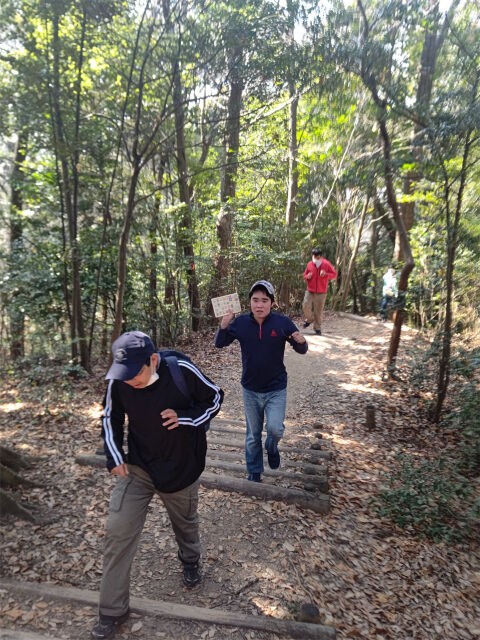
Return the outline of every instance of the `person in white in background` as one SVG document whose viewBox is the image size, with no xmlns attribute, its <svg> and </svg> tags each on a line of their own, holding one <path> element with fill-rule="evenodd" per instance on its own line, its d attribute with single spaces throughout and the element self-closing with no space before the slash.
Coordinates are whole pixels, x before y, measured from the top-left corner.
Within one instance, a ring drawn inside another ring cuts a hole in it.
<svg viewBox="0 0 480 640">
<path fill-rule="evenodd" d="M 381 302 L 379 315 L 381 320 L 385 321 L 387 317 L 387 309 L 392 303 L 398 292 L 397 277 L 394 268 L 390 267 L 383 276 L 382 298 Z"/>
</svg>

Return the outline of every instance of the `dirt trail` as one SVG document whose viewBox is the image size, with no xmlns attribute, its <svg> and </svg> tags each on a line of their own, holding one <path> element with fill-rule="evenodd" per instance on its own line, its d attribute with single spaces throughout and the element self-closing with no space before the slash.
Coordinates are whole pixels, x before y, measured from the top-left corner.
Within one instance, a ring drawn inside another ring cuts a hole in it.
<svg viewBox="0 0 480 640">
<path fill-rule="evenodd" d="M 132 595 L 245 613 L 292 619 L 301 603 L 312 602 L 320 609 L 322 622 L 337 627 L 338 639 L 363 638 L 367 640 L 472 640 L 480 636 L 476 613 L 479 578 L 478 556 L 466 551 L 414 540 L 390 528 L 377 517 L 370 503 L 383 473 L 397 451 L 410 445 L 395 428 L 396 417 L 391 398 L 392 388 L 381 380 L 391 326 L 327 314 L 322 337 L 305 330 L 310 352 L 304 357 L 287 348 L 286 360 L 289 377 L 285 446 L 308 447 L 319 440 L 315 424 L 321 422 L 324 447 L 333 453 L 330 469 L 331 512 L 326 517 L 290 505 L 201 488 L 200 511 L 202 527 L 204 581 L 199 588 L 188 592 L 180 584 L 175 542 L 164 510 L 153 502 L 132 574 Z M 101 470 L 75 465 L 72 432 L 83 433 L 82 449 L 92 449 L 98 442 L 98 425 L 92 421 L 91 390 L 82 396 L 77 398 L 81 413 L 67 430 L 64 421 L 58 424 L 56 451 L 45 441 L 44 429 L 20 428 L 10 435 L 48 453 L 47 467 L 36 471 L 53 479 L 55 484 L 37 495 L 62 514 L 61 520 L 46 527 L 7 522 L 2 537 L 5 564 L 1 574 L 25 580 L 56 583 L 97 590 L 100 578 L 103 522 L 112 480 Z M 96 614 L 91 608 L 45 603 L 0 593 L 0 610 L 5 628 L 36 630 L 66 640 L 87 639 Z M 189 640 L 197 638 L 275 640 L 275 634 L 211 625 L 141 617 L 124 626 L 118 638 Z M 203 369 L 225 389 L 226 397 L 221 416 L 239 421 L 243 416 L 240 384 L 240 356 L 238 346 L 216 351 L 209 341 L 201 347 Z M 374 404 L 378 426 L 372 433 L 365 428 L 365 407 Z M 405 345 L 413 338 L 407 330 L 401 337 Z"/>
</svg>

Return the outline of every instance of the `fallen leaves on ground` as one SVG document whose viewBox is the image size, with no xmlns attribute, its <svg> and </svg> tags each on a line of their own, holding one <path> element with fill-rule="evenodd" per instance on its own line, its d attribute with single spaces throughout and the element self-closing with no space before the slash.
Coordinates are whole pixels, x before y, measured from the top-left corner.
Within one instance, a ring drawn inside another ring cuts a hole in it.
<svg viewBox="0 0 480 640">
<path fill-rule="evenodd" d="M 152 502 L 132 573 L 132 594 L 142 597 L 280 618 L 294 618 L 302 602 L 315 604 L 324 624 L 336 626 L 339 640 L 354 638 L 386 640 L 472 640 L 480 636 L 478 613 L 480 574 L 478 549 L 416 540 L 378 517 L 370 502 L 397 452 L 406 450 L 426 457 L 443 444 L 441 435 L 422 419 L 418 398 L 401 399 L 402 387 L 381 379 L 389 336 L 387 325 L 361 323 L 329 315 L 321 338 L 305 331 L 311 348 L 305 357 L 286 349 L 289 378 L 285 445 L 305 449 L 305 460 L 313 443 L 331 451 L 334 458 L 328 463 L 332 509 L 325 517 L 292 505 L 202 488 L 200 500 L 204 582 L 192 592 L 182 587 L 174 537 L 166 513 L 158 501 Z M 18 490 L 22 500 L 55 514 L 55 520 L 43 526 L 6 519 L 2 531 L 3 575 L 24 581 L 47 582 L 97 591 L 101 575 L 103 531 L 109 496 L 114 480 L 101 469 L 78 466 L 74 457 L 80 453 L 93 453 L 99 446 L 100 402 L 104 387 L 102 365 L 91 379 L 74 382 L 61 377 L 32 387 L 11 377 L 2 384 L 0 403 L 1 442 L 37 461 L 25 475 L 43 486 Z M 62 605 L 0 592 L 0 613 L 6 627 L 51 632 L 58 638 L 77 639 L 87 635 L 96 615 L 92 608 Z M 180 346 L 227 393 L 221 416 L 237 423 L 243 416 L 240 381 L 241 360 L 237 344 L 219 351 L 212 346 L 212 334 L 203 334 Z M 135 617 L 118 637 L 186 639 L 201 638 L 273 640 L 276 635 L 226 627 Z M 368 431 L 365 425 L 365 410 L 371 404 L 375 405 L 376 429 Z M 403 338 L 402 349 L 414 338 L 409 334 Z"/>
</svg>

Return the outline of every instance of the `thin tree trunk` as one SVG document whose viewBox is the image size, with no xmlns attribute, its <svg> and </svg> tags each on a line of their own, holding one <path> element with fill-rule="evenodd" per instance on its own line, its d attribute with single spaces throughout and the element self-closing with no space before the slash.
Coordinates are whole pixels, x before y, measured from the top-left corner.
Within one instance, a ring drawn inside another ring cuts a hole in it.
<svg viewBox="0 0 480 640">
<path fill-rule="evenodd" d="M 440 19 L 439 0 L 430 0 L 429 13 L 429 18 L 426 23 L 416 96 L 416 112 L 422 121 L 427 119 L 430 107 L 434 76 L 439 53 L 444 41 L 448 20 L 446 19 L 439 35 L 438 32 Z M 403 187 L 403 192 L 406 197 L 401 206 L 401 214 L 407 234 L 414 225 L 415 213 L 415 201 L 412 197 L 415 190 L 415 186 L 422 178 L 421 162 L 423 157 L 424 132 L 424 126 L 417 122 L 414 126 L 412 133 L 411 152 L 413 168 L 405 176 Z M 399 236 L 397 232 L 394 253 L 394 258 L 397 262 L 403 259 Z M 449 11 L 451 16 L 459 0 L 455 0 Z"/>
<path fill-rule="evenodd" d="M 232 236 L 234 213 L 228 202 L 236 196 L 236 179 L 237 175 L 240 132 L 240 122 L 243 88 L 244 83 L 242 73 L 243 50 L 240 46 L 233 49 L 230 55 L 229 64 L 230 90 L 226 123 L 225 146 L 225 163 L 222 171 L 220 200 L 223 204 L 217 220 L 217 236 L 219 244 L 219 254 L 216 262 L 214 286 L 216 294 L 225 293 L 225 287 L 230 271 L 230 250 L 232 242 Z"/>
<path fill-rule="evenodd" d="M 360 244 L 360 241 L 362 236 L 365 219 L 369 204 L 370 199 L 367 195 L 361 214 L 354 246 L 351 252 L 348 266 L 345 277 L 342 280 L 341 286 L 342 290 L 340 304 L 340 310 L 345 311 L 347 297 L 349 293 L 356 258 Z"/>
<path fill-rule="evenodd" d="M 384 164 L 385 180 L 387 195 L 387 200 L 392 211 L 397 228 L 400 240 L 400 244 L 405 261 L 401 271 L 398 285 L 397 308 L 394 314 L 394 324 L 390 340 L 387 358 L 387 370 L 390 376 L 394 378 L 396 367 L 396 360 L 400 343 L 401 331 L 406 314 L 405 310 L 406 294 L 408 287 L 408 281 L 410 274 L 414 267 L 414 262 L 407 233 L 400 213 L 396 197 L 393 180 L 393 171 L 391 157 L 391 143 L 386 124 L 387 113 L 385 108 L 381 113 L 379 121 L 384 153 Z"/>
<path fill-rule="evenodd" d="M 80 363 L 86 371 L 91 371 L 88 343 L 85 331 L 81 293 L 81 271 L 82 259 L 78 236 L 78 207 L 79 175 L 78 171 L 80 155 L 80 131 L 81 109 L 82 81 L 86 27 L 87 17 L 85 7 L 83 11 L 77 73 L 75 121 L 75 131 L 73 143 L 72 166 L 72 216 L 71 235 L 72 259 L 72 292 L 73 302 L 72 306 L 73 318 L 76 328 L 75 332 L 78 338 L 79 346 Z"/>
<path fill-rule="evenodd" d="M 298 97 L 295 93 L 295 87 L 293 82 L 289 82 L 289 93 L 290 97 L 289 114 L 289 147 L 288 170 L 288 186 L 287 193 L 286 222 L 288 228 L 294 223 L 296 217 L 296 213 L 298 190 L 298 156 L 297 125 Z"/>
<path fill-rule="evenodd" d="M 139 158 L 134 155 L 135 161 L 130 179 L 128 198 L 122 230 L 120 237 L 117 276 L 115 315 L 114 324 L 112 334 L 112 340 L 114 340 L 122 333 L 123 325 L 123 311 L 127 272 L 128 246 L 130 231 L 134 213 L 136 190 L 140 174 L 140 167 Z"/>
<path fill-rule="evenodd" d="M 449 196 L 449 185 L 448 176 L 445 170 L 445 191 L 447 238 L 447 264 L 445 282 L 446 294 L 444 327 L 442 337 L 442 345 L 439 363 L 436 397 L 431 410 L 431 415 L 434 422 L 439 423 L 450 380 L 450 365 L 453 313 L 452 307 L 453 297 L 453 277 L 458 236 L 464 192 L 468 170 L 468 162 L 473 141 L 471 129 L 466 134 L 461 170 L 459 176 L 459 186 L 456 198 L 456 203 L 453 224 L 450 217 Z M 480 79 L 478 74 L 472 93 L 472 110 L 478 99 L 477 93 Z"/>
<path fill-rule="evenodd" d="M 26 158 L 28 135 L 24 129 L 20 128 L 18 136 L 11 180 L 10 227 L 10 269 L 15 268 L 16 257 L 23 253 L 23 228 L 21 214 L 23 207 L 23 196 L 22 192 L 24 180 L 24 175 L 23 171 Z M 13 361 L 23 356 L 25 352 L 25 313 L 12 301 L 9 310 L 10 336 L 10 355 Z"/>
<path fill-rule="evenodd" d="M 192 218 L 185 139 L 185 121 L 181 79 L 178 59 L 174 64 L 173 99 L 176 132 L 177 166 L 180 201 L 184 204 L 180 234 L 178 241 L 184 258 L 191 318 L 191 327 L 193 331 L 198 331 L 200 324 L 200 299 L 195 268 L 195 260 L 193 242 L 194 231 L 192 222 Z"/>
<path fill-rule="evenodd" d="M 60 98 L 60 56 L 59 17 L 56 13 L 53 18 L 53 85 L 52 90 L 53 122 L 56 150 L 60 164 L 60 185 L 68 223 L 68 245 L 70 252 L 70 262 L 72 306 L 71 321 L 71 345 L 72 359 L 79 362 L 88 372 L 90 370 L 89 351 L 84 329 L 82 308 L 80 275 L 81 267 L 81 255 L 78 240 L 78 159 L 81 89 L 81 78 L 83 70 L 83 60 L 86 25 L 86 13 L 83 17 L 80 44 L 80 54 L 77 71 L 75 122 L 75 133 L 72 145 L 69 145 L 65 131 Z M 71 172 L 69 165 L 69 148 L 71 153 Z"/>
<path fill-rule="evenodd" d="M 136 191 L 142 168 L 142 157 L 147 152 L 149 144 L 152 140 L 156 130 L 160 125 L 160 120 L 151 132 L 149 142 L 146 142 L 142 153 L 140 149 L 140 138 L 141 120 L 143 105 L 143 98 L 145 86 L 145 64 L 150 51 L 148 45 L 140 65 L 139 78 L 136 94 L 136 107 L 133 126 L 132 145 L 130 152 L 131 164 L 131 171 L 127 203 L 121 234 L 119 240 L 119 251 L 117 273 L 117 281 L 114 323 L 112 333 L 112 342 L 122 333 L 124 319 L 123 310 L 127 276 L 128 248 L 130 233 L 136 202 Z M 146 15 L 149 8 L 150 2 L 146 2 L 140 23 L 137 29 L 136 39 L 129 74 L 123 117 L 126 116 L 127 109 L 126 105 L 133 85 L 133 75 L 138 63 L 137 58 L 140 36 Z M 153 24 L 149 24 L 149 39 L 153 29 Z"/>
<path fill-rule="evenodd" d="M 67 246 L 71 252 L 72 224 L 72 202 L 71 181 L 68 161 L 66 156 L 67 144 L 60 101 L 60 72 L 59 43 L 59 17 L 55 14 L 52 21 L 53 33 L 53 56 L 52 89 L 52 125 L 54 129 L 54 137 L 56 145 L 56 152 L 58 160 L 60 172 L 58 178 L 60 192 L 66 214 L 67 222 L 66 226 Z M 76 331 L 75 315 L 73 309 L 70 318 L 71 354 L 74 361 L 78 361 L 78 337 Z M 73 282 L 73 278 L 69 281 Z"/>
<path fill-rule="evenodd" d="M 387 369 L 389 376 L 395 377 L 396 361 L 400 340 L 402 327 L 405 316 L 405 302 L 409 276 L 414 267 L 414 262 L 408 237 L 403 221 L 396 196 L 394 182 L 393 166 L 391 154 L 391 142 L 387 124 L 388 113 L 386 100 L 380 98 L 376 79 L 371 72 L 371 67 L 362 60 L 361 76 L 365 86 L 369 89 L 377 109 L 377 121 L 379 126 L 383 149 L 384 179 L 388 203 L 393 215 L 399 237 L 399 241 L 405 262 L 400 274 L 398 289 L 397 308 L 394 314 L 394 324 L 390 340 L 387 358 Z M 363 21 L 363 39 L 368 40 L 369 26 L 365 11 L 361 0 L 357 0 Z"/>
</svg>

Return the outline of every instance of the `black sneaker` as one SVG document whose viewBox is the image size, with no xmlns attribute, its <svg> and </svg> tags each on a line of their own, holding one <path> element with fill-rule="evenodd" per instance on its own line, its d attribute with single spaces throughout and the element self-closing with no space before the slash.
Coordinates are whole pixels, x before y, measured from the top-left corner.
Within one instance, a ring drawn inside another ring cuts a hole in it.
<svg viewBox="0 0 480 640">
<path fill-rule="evenodd" d="M 251 473 L 248 475 L 248 479 L 249 481 L 258 482 L 262 482 L 261 473 Z"/>
<path fill-rule="evenodd" d="M 268 464 L 271 469 L 278 469 L 280 465 L 280 454 L 276 442 L 270 441 L 266 441 L 266 446 L 265 446 L 267 453 Z"/>
<path fill-rule="evenodd" d="M 91 632 L 91 638 L 95 640 L 105 640 L 113 637 L 118 629 L 129 617 L 129 611 L 120 617 L 110 617 L 100 616 L 98 621 L 93 628 Z"/>
<path fill-rule="evenodd" d="M 303 328 L 307 328 L 309 327 L 311 323 L 306 321 L 303 324 Z"/>
<path fill-rule="evenodd" d="M 316 329 L 315 332 L 316 335 L 322 335 L 322 333 L 320 329 Z"/>
<path fill-rule="evenodd" d="M 183 581 L 184 585 L 188 588 L 192 588 L 201 582 L 201 576 L 198 563 L 192 564 L 183 564 Z"/>
</svg>

